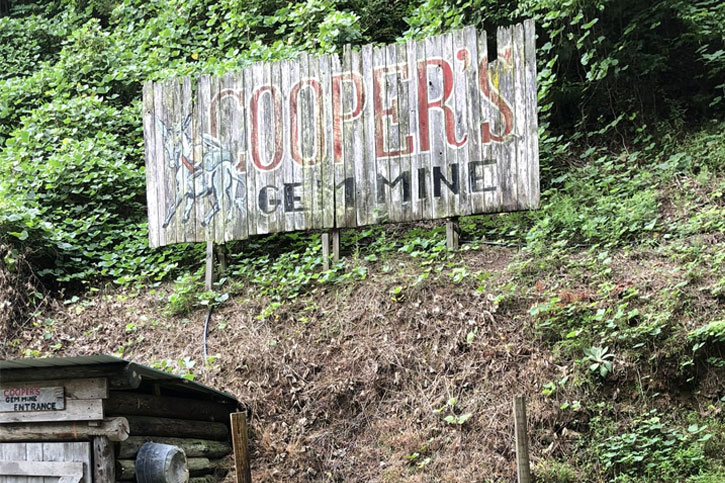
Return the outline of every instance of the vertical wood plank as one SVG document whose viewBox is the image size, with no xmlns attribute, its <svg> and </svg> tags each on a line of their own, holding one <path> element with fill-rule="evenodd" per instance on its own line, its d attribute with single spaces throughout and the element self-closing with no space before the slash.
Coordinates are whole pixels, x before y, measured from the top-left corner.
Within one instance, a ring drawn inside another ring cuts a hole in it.
<svg viewBox="0 0 725 483">
<path fill-rule="evenodd" d="M 26 449 L 26 461 L 43 461 L 43 450 L 42 443 L 25 443 Z M 37 476 L 35 477 L 27 477 L 27 483 L 45 483 L 46 478 Z M 51 478 L 47 478 L 47 480 L 51 480 Z"/>
<path fill-rule="evenodd" d="M 27 461 L 27 447 L 26 443 L 15 443 L 8 445 L 4 445 L 4 453 L 2 456 L 3 459 L 11 461 Z M 5 479 L 5 483 L 28 483 L 28 477 L 24 476 L 12 476 Z"/>
<path fill-rule="evenodd" d="M 305 165 L 301 163 L 300 170 L 302 177 L 302 191 L 304 194 L 304 216 L 303 229 L 308 230 L 314 228 L 315 195 L 314 180 L 311 170 Z M 297 107 L 296 116 L 298 120 L 299 132 L 299 149 L 303 156 L 307 152 L 311 145 L 312 139 L 310 135 L 311 120 L 309 111 L 306 106 L 304 89 L 300 89 L 296 107 Z M 299 80 L 302 84 L 311 78 L 311 56 L 303 52 L 300 57 L 300 76 Z"/>
<path fill-rule="evenodd" d="M 215 274 L 214 253 L 214 242 L 210 240 L 206 242 L 205 270 L 205 291 L 211 291 L 216 278 Z"/>
<path fill-rule="evenodd" d="M 211 231 L 214 243 L 220 243 L 224 242 L 225 220 L 226 213 L 224 203 L 223 188 L 225 180 L 224 170 L 220 168 L 222 164 L 226 146 L 223 133 L 228 133 L 228 126 L 222 126 L 221 118 L 222 116 L 222 106 L 217 103 L 216 108 L 213 112 L 210 112 L 210 122 L 212 126 L 216 126 L 216 130 L 212 128 L 211 133 L 215 138 L 215 145 L 213 148 L 214 156 L 210 160 L 210 165 L 207 172 L 209 185 L 211 192 L 209 196 L 213 206 L 214 214 L 211 221 L 212 227 Z M 210 83 L 210 97 L 212 102 L 219 97 L 223 85 L 221 77 L 213 76 Z"/>
<path fill-rule="evenodd" d="M 413 106 L 416 122 L 417 142 L 418 140 L 417 152 L 413 166 L 415 173 L 416 185 L 415 194 L 418 204 L 419 220 L 430 219 L 434 216 L 432 175 L 431 152 L 430 148 L 425 148 L 422 144 L 422 139 L 430 129 L 430 117 L 421 115 L 419 102 L 427 102 L 429 95 L 427 56 L 427 44 L 424 40 L 415 43 L 416 73 L 416 86 L 415 91 L 416 95 Z"/>
<path fill-rule="evenodd" d="M 459 221 L 457 216 L 446 219 L 446 243 L 448 250 L 457 250 L 459 246 L 459 240 L 460 230 Z"/>
<path fill-rule="evenodd" d="M 332 79 L 334 68 L 331 55 L 323 55 L 319 60 L 318 81 L 321 89 L 318 101 L 320 103 L 318 116 L 320 147 L 322 151 L 319 170 L 322 194 L 322 228 L 335 228 L 335 168 L 332 118 L 333 114 L 332 85 Z"/>
<path fill-rule="evenodd" d="M 331 232 L 332 255 L 334 263 L 340 261 L 340 229 L 332 229 Z"/>
<path fill-rule="evenodd" d="M 388 220 L 392 222 L 398 222 L 405 221 L 404 191 L 405 187 L 403 178 L 399 178 L 402 172 L 401 165 L 401 157 L 400 153 L 403 148 L 401 142 L 401 130 L 399 110 L 400 106 L 398 79 L 401 74 L 397 72 L 397 50 L 395 45 L 387 45 L 384 49 L 386 71 L 383 80 L 384 92 L 382 110 L 390 110 L 391 114 L 382 116 L 383 122 L 383 131 L 385 135 L 384 145 L 390 154 L 386 156 L 388 169 L 388 174 L 387 178 L 390 183 L 394 183 L 398 180 L 395 185 L 386 188 L 386 196 Z"/>
<path fill-rule="evenodd" d="M 176 216 L 180 218 L 183 227 L 182 232 L 183 241 L 192 242 L 196 240 L 196 225 L 193 213 L 195 198 L 195 192 L 194 177 L 196 173 L 196 161 L 193 148 L 193 105 L 191 80 L 188 76 L 183 78 L 181 89 L 181 131 L 180 141 L 181 145 L 180 153 L 182 157 L 180 169 L 183 189 L 181 195 L 183 200 L 177 209 Z"/>
<path fill-rule="evenodd" d="M 476 32 L 473 27 L 467 27 L 462 32 L 463 42 L 468 52 L 469 65 L 465 72 L 466 95 L 467 105 L 466 109 L 468 128 L 468 142 L 466 147 L 468 159 L 467 167 L 462 173 L 462 180 L 467 188 L 468 198 L 467 202 L 469 214 L 482 213 L 485 209 L 485 172 L 490 170 L 483 159 L 480 140 L 481 108 L 481 101 L 478 86 L 478 67 L 479 61 L 478 42 Z"/>
<path fill-rule="evenodd" d="M 344 197 L 340 199 L 344 207 L 345 221 L 337 226 L 353 227 L 357 225 L 356 201 L 358 194 L 357 182 L 365 178 L 358 175 L 355 167 L 363 162 L 363 147 L 365 140 L 363 111 L 366 100 L 369 96 L 362 81 L 362 72 L 360 52 L 354 50 L 348 45 L 345 51 L 343 69 L 344 73 L 350 76 L 349 81 L 343 84 L 347 89 L 343 88 L 341 93 L 343 101 L 343 111 L 353 118 L 343 121 L 343 153 L 344 177 L 335 183 L 345 183 L 342 193 Z"/>
<path fill-rule="evenodd" d="M 366 102 L 362 112 L 361 125 L 364 142 L 361 147 L 361 161 L 355 168 L 357 223 L 359 227 L 375 222 L 374 212 L 376 205 L 374 193 L 375 188 L 374 129 L 374 103 L 372 61 L 372 45 L 367 45 L 362 47 L 358 55 L 352 54 L 353 69 L 359 69 L 366 89 Z"/>
<path fill-rule="evenodd" d="M 459 158 L 460 150 L 455 143 L 460 137 L 459 130 L 460 126 L 457 99 L 461 93 L 456 88 L 456 78 L 460 76 L 456 70 L 457 64 L 454 52 L 453 34 L 449 33 L 442 36 L 441 41 L 441 56 L 451 70 L 450 96 L 444 100 L 444 106 L 451 110 L 443 113 L 443 124 L 446 131 L 450 130 L 452 135 L 450 140 L 448 133 L 444 133 L 444 144 L 446 148 L 446 167 L 443 171 L 443 175 L 454 188 L 449 188 L 441 180 L 441 191 L 445 190 L 448 195 L 447 204 L 449 216 L 456 216 L 460 213 L 461 170 L 464 166 Z M 444 96 L 447 86 L 443 86 Z M 452 112 L 452 116 L 447 115 Z"/>
<path fill-rule="evenodd" d="M 515 123 L 516 112 L 515 108 L 513 59 L 512 28 L 508 27 L 498 27 L 497 32 L 497 46 L 496 77 L 493 86 L 498 90 L 500 98 L 499 107 L 499 119 L 502 133 L 505 138 L 497 144 L 501 154 L 500 159 L 505 160 L 506 164 L 501 171 L 504 175 L 502 188 L 503 200 L 503 209 L 509 211 L 517 210 L 517 170 L 516 153 L 515 132 L 505 133 L 511 126 L 506 127 L 505 112 L 507 108 L 515 117 L 511 122 Z"/>
<path fill-rule="evenodd" d="M 232 177 L 230 188 L 229 187 L 233 214 L 232 219 L 231 239 L 238 240 L 248 239 L 247 208 L 247 173 L 251 168 L 248 162 L 247 127 L 246 122 L 247 112 L 244 100 L 243 79 L 242 73 L 238 72 L 231 76 L 230 87 L 234 95 L 233 99 L 234 107 L 231 122 L 231 163 L 230 170 Z"/>
<path fill-rule="evenodd" d="M 212 97 L 211 77 L 203 74 L 198 81 L 198 103 L 199 129 L 202 159 L 199 174 L 195 180 L 195 190 L 197 197 L 195 204 L 199 229 L 203 234 L 202 240 L 210 241 L 214 240 L 213 208 L 212 193 L 213 186 L 211 172 L 213 165 L 215 153 L 218 149 L 215 144 L 211 126 L 211 113 L 210 113 Z"/>
<path fill-rule="evenodd" d="M 252 111 L 252 102 L 255 84 L 254 71 L 254 66 L 249 66 L 243 70 L 244 97 L 246 109 L 248 109 L 250 114 L 247 117 L 249 124 L 247 131 L 248 139 L 247 145 L 249 146 L 247 168 L 247 212 L 248 232 L 250 236 L 259 234 L 258 227 L 258 221 L 260 217 L 259 210 L 257 183 L 257 175 L 259 171 L 254 162 L 254 146 L 257 145 L 260 156 L 264 154 L 263 145 L 260 138 L 259 127 L 253 126 Z M 262 122 L 258 116 L 257 122 Z"/>
<path fill-rule="evenodd" d="M 270 105 L 269 128 L 270 140 L 270 152 L 274 153 L 283 146 L 278 144 L 285 136 L 285 121 L 282 116 L 280 110 L 286 94 L 280 90 L 281 80 L 281 74 L 278 63 L 264 62 L 263 67 L 264 83 L 272 88 L 278 95 L 278 102 L 271 101 Z M 269 234 L 284 231 L 283 197 L 282 182 L 282 165 L 285 161 L 283 156 L 280 162 L 274 169 L 270 170 L 265 173 L 265 185 L 275 187 L 278 191 L 270 190 L 270 191 L 275 200 L 274 205 L 270 204 L 271 213 L 267 217 Z M 279 115 L 279 123 L 274 119 Z"/>
<path fill-rule="evenodd" d="M 410 116 L 410 95 L 411 87 L 415 82 L 415 65 L 408 62 L 407 43 L 398 43 L 393 46 L 396 56 L 396 61 L 402 68 L 402 72 L 395 78 L 397 90 L 398 143 L 401 153 L 397 161 L 399 173 L 407 173 L 406 177 L 408 185 L 405 197 L 401 202 L 401 221 L 411 221 L 415 219 L 414 213 L 414 193 L 412 183 L 413 173 L 411 160 L 415 154 L 416 139 L 413 133 Z"/>
<path fill-rule="evenodd" d="M 206 192 L 205 177 L 206 161 L 205 159 L 206 149 L 203 136 L 205 133 L 204 129 L 207 124 L 208 112 L 209 104 L 205 104 L 203 83 L 205 83 L 205 77 L 201 76 L 196 83 L 194 105 L 194 118 L 192 126 L 194 150 L 193 150 L 196 169 L 194 179 L 194 190 L 195 196 L 194 209 L 192 215 L 195 227 L 195 241 L 201 242 L 206 240 L 206 230 L 202 223 L 205 215 Z"/>
<path fill-rule="evenodd" d="M 387 66 L 386 55 L 386 48 L 382 46 L 374 46 L 372 51 L 373 111 L 373 139 L 372 143 L 373 162 L 375 176 L 373 180 L 374 191 L 373 212 L 374 219 L 377 224 L 389 220 L 389 211 L 391 204 L 391 194 L 392 188 L 380 182 L 383 177 L 391 183 L 389 158 L 382 153 L 379 145 L 385 146 L 390 144 L 386 130 L 387 120 L 380 111 L 388 105 L 388 76 L 384 73 Z"/>
<path fill-rule="evenodd" d="M 443 110 L 438 108 L 428 110 L 428 123 L 430 162 L 431 211 L 427 219 L 434 219 L 445 218 L 449 216 L 449 208 L 448 204 L 449 190 L 441 180 L 437 184 L 435 175 L 436 169 L 444 178 L 450 178 L 450 171 L 447 158 L 447 150 L 445 135 L 445 118 Z M 425 73 L 428 85 L 427 102 L 443 98 L 444 94 L 443 83 L 443 72 L 441 67 L 436 63 L 443 59 L 442 44 L 442 36 L 428 37 L 425 41 L 427 61 L 433 61 L 434 63 L 426 66 Z M 439 186 L 439 191 L 436 195 L 435 186 Z"/>
<path fill-rule="evenodd" d="M 309 208 L 310 201 L 309 195 L 305 190 L 305 183 L 303 167 L 292 159 L 291 154 L 292 150 L 291 141 L 293 127 L 291 122 L 294 115 L 297 127 L 301 125 L 300 112 L 293 111 L 291 99 L 289 99 L 285 104 L 286 114 L 285 118 L 290 124 L 290 135 L 286 136 L 286 150 L 285 171 L 288 182 L 293 183 L 292 194 L 295 198 L 299 198 L 299 202 L 293 204 L 294 208 L 294 213 L 292 217 L 293 227 L 294 230 L 301 230 L 305 229 L 306 212 Z M 294 86 L 298 84 L 305 76 L 305 72 L 302 60 L 303 59 L 299 58 L 290 62 L 288 68 L 289 76 L 287 92 L 291 92 Z M 299 129 L 296 129 L 294 135 L 299 137 Z"/>
<path fill-rule="evenodd" d="M 408 220 L 413 221 L 422 219 L 422 212 L 425 200 L 422 196 L 425 183 L 425 178 L 423 178 L 423 186 L 421 186 L 419 172 L 421 168 L 425 171 L 425 167 L 420 163 L 418 125 L 418 54 L 417 49 L 418 43 L 414 41 L 407 41 L 403 48 L 404 58 L 408 65 L 408 77 L 405 95 L 407 99 L 405 106 L 408 109 L 401 109 L 401 118 L 406 116 L 407 134 L 413 135 L 413 152 L 407 157 L 406 166 L 410 173 L 411 189 L 410 202 L 406 216 Z"/>
<path fill-rule="evenodd" d="M 514 411 L 515 433 L 517 468 L 518 483 L 531 483 L 531 477 L 529 459 L 529 451 L 527 427 L 527 420 L 525 404 L 525 400 L 523 396 L 516 396 L 514 399 Z"/>
<path fill-rule="evenodd" d="M 169 80 L 171 88 L 170 93 L 171 98 L 170 109 L 170 126 L 173 131 L 172 137 L 173 161 L 173 193 L 174 213 L 173 218 L 169 226 L 173 228 L 175 235 L 175 243 L 184 242 L 183 204 L 184 206 L 184 192 L 186 177 L 188 170 L 183 163 L 183 142 L 182 144 L 183 131 L 182 127 L 183 119 L 182 115 L 183 109 L 181 87 L 180 80 L 177 78 Z"/>
<path fill-rule="evenodd" d="M 333 194 L 335 226 L 349 226 L 347 218 L 349 212 L 345 203 L 347 194 L 344 182 L 345 178 L 346 154 L 351 151 L 351 145 L 347 144 L 352 141 L 348 138 L 350 125 L 344 121 L 344 116 L 347 98 L 346 93 L 346 84 L 344 73 L 350 70 L 350 45 L 348 44 L 343 47 L 341 58 L 335 55 L 330 56 L 331 82 L 331 89 L 328 97 L 331 97 L 331 111 L 334 117 L 328 118 L 329 128 L 329 135 L 333 138 L 332 155 L 333 159 L 332 166 L 332 172 L 334 180 Z"/>
<path fill-rule="evenodd" d="M 320 236 L 321 244 L 321 250 L 322 264 L 323 270 L 330 270 L 330 233 L 326 231 L 321 233 L 321 238 Z"/>
<path fill-rule="evenodd" d="M 233 117 L 235 109 L 234 97 L 229 93 L 233 92 L 233 77 L 229 73 L 218 79 L 217 130 L 220 147 L 220 155 L 216 169 L 217 183 L 217 196 L 220 202 L 221 209 L 217 216 L 221 225 L 219 236 L 216 241 L 221 244 L 232 239 L 235 212 L 232 193 L 233 179 L 233 167 L 234 163 L 233 152 L 234 133 L 233 128 Z"/>
<path fill-rule="evenodd" d="M 457 30 L 451 33 L 451 49 L 450 56 L 453 75 L 453 90 L 454 96 L 451 105 L 454 112 L 455 120 L 454 132 L 457 142 L 462 144 L 455 149 L 458 166 L 458 185 L 459 193 L 453 205 L 453 211 L 456 216 L 468 215 L 472 213 L 470 199 L 470 192 L 467 174 L 469 166 L 472 160 L 469 156 L 469 146 L 475 142 L 471 137 L 472 132 L 468 106 L 473 103 L 469 100 L 468 91 L 468 80 L 472 68 L 471 63 L 470 49 L 466 42 L 464 30 Z"/>
<path fill-rule="evenodd" d="M 232 440 L 234 452 L 236 479 L 236 483 L 251 483 L 252 479 L 251 474 L 251 469 L 249 457 L 247 420 L 245 412 L 230 413 Z"/>
<path fill-rule="evenodd" d="M 486 32 L 480 32 L 478 36 L 478 54 L 479 58 L 478 69 L 478 84 L 481 114 L 481 123 L 476 127 L 477 133 L 480 137 L 481 149 L 481 160 L 490 164 L 484 165 L 483 173 L 484 177 L 484 186 L 493 188 L 484 192 L 484 204 L 486 212 L 494 212 L 500 210 L 503 204 L 502 187 L 503 174 L 500 143 L 495 143 L 490 138 L 485 140 L 482 130 L 486 125 L 489 131 L 495 131 L 499 116 L 491 99 L 496 93 L 493 88 L 492 78 L 497 74 L 497 61 L 489 62 L 487 46 L 488 41 Z M 488 97 L 484 94 L 488 92 Z"/>
<path fill-rule="evenodd" d="M 361 55 L 363 79 L 370 96 L 369 102 L 367 102 L 364 111 L 364 130 L 365 134 L 364 159 L 361 168 L 364 181 L 361 185 L 363 189 L 358 191 L 358 201 L 364 209 L 362 213 L 363 219 L 358 218 L 358 225 L 364 225 L 378 222 L 378 211 L 376 195 L 376 179 L 375 128 L 375 104 L 374 100 L 375 92 L 373 80 L 373 48 L 370 44 L 362 47 Z M 356 181 L 360 183 L 360 178 Z"/>
<path fill-rule="evenodd" d="M 530 194 L 530 179 L 529 166 L 526 111 L 525 84 L 525 66 L 524 37 L 523 24 L 517 24 L 512 27 L 513 33 L 512 47 L 514 103 L 514 113 L 515 151 L 517 163 L 516 181 L 517 187 L 517 209 L 523 210 L 529 206 Z"/>
<path fill-rule="evenodd" d="M 539 168 L 538 126 L 537 113 L 537 79 L 535 51 L 536 47 L 535 26 L 533 20 L 525 20 L 524 25 L 524 50 L 526 97 L 526 108 L 527 126 L 526 130 L 529 171 L 529 188 L 530 198 L 528 208 L 538 208 L 540 199 Z"/>
<path fill-rule="evenodd" d="M 154 248 L 159 246 L 159 227 L 157 182 L 158 182 L 155 139 L 155 114 L 154 105 L 153 82 L 148 81 L 143 84 L 143 127 L 145 146 L 145 169 L 146 179 L 149 243 L 150 248 Z"/>
<path fill-rule="evenodd" d="M 115 461 L 113 445 L 109 441 L 107 437 L 101 436 L 93 437 L 93 482 L 115 482 Z"/>
<path fill-rule="evenodd" d="M 204 205 L 201 199 L 203 188 L 204 167 L 203 158 L 203 145 L 201 133 L 202 120 L 199 89 L 199 82 L 197 81 L 195 86 L 192 86 L 192 116 L 190 130 L 191 128 L 191 151 L 193 171 L 190 187 L 194 194 L 193 206 L 189 214 L 189 219 L 187 223 L 192 224 L 194 233 L 194 241 L 199 242 L 205 239 L 204 229 L 201 225 L 202 216 L 200 206 Z"/>
<path fill-rule="evenodd" d="M 295 200 L 300 197 L 298 187 L 294 184 L 298 181 L 295 176 L 294 163 L 291 158 L 290 137 L 291 133 L 290 128 L 290 111 L 289 94 L 296 62 L 285 60 L 280 63 L 280 90 L 284 95 L 285 102 L 282 102 L 282 118 L 286 127 L 283 139 L 283 150 L 284 152 L 282 164 L 280 168 L 280 174 L 283 185 L 288 185 L 287 192 L 283 194 L 285 202 L 287 205 L 283 211 L 283 225 L 284 231 L 289 232 L 297 230 L 296 226 L 297 211 L 304 200 Z"/>
<path fill-rule="evenodd" d="M 164 139 L 166 131 L 166 126 L 164 122 L 164 109 L 163 102 L 164 96 L 163 83 L 156 81 L 153 85 L 154 94 L 155 144 L 155 150 L 156 172 L 158 177 L 156 189 L 158 204 L 158 210 L 159 230 L 158 234 L 159 242 L 159 247 L 168 244 L 166 234 L 165 220 L 167 215 L 166 190 L 167 163 L 164 145 Z"/>
</svg>

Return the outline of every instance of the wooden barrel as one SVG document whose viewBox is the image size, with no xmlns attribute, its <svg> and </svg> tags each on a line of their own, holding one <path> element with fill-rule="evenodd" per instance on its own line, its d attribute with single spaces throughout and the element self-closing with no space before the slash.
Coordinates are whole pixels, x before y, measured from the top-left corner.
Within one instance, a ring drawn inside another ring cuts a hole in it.
<svg viewBox="0 0 725 483">
<path fill-rule="evenodd" d="M 136 477 L 138 483 L 184 483 L 188 480 L 189 474 L 187 462 L 184 451 L 180 447 L 169 445 L 149 442 L 142 445 L 138 452 L 135 463 Z"/>
</svg>

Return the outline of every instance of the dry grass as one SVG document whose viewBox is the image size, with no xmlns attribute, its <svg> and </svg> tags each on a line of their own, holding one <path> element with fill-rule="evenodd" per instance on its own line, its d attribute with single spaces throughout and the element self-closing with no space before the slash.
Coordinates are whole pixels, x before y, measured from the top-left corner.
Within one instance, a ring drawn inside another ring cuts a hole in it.
<svg viewBox="0 0 725 483">
<path fill-rule="evenodd" d="M 553 404 L 540 396 L 541 384 L 556 374 L 550 355 L 536 344 L 513 312 L 499 312 L 487 296 L 476 293 L 471 283 L 454 284 L 432 281 L 405 290 L 399 300 L 391 298 L 390 288 L 396 283 L 392 275 L 374 274 L 368 281 L 331 288 L 320 288 L 313 294 L 283 306 L 265 321 L 258 318 L 268 302 L 262 298 L 240 296 L 229 301 L 213 315 L 208 344 L 209 354 L 219 355 L 213 364 L 203 365 L 201 339 L 205 311 L 197 311 L 185 318 L 164 315 L 165 293 L 128 297 L 128 293 L 113 290 L 49 315 L 56 319 L 54 340 L 64 341 L 58 355 L 113 353 L 124 344 L 126 358 L 145 363 L 189 357 L 198 363 L 193 369 L 198 380 L 234 394 L 251 412 L 254 481 L 308 481 L 328 479 L 339 481 L 480 481 L 485 477 L 503 481 L 514 478 L 511 400 L 516 393 L 528 394 L 534 455 L 540 454 L 551 441 Z M 494 248 L 464 254 L 466 265 L 493 272 L 492 288 L 501 283 L 513 252 L 505 249 Z M 460 427 L 442 421 L 449 411 L 433 412 L 452 397 L 456 397 L 455 414 L 472 413 L 471 419 Z M 43 349 L 45 343 L 39 329 L 22 331 L 19 347 Z M 477 326 L 478 331 L 473 343 L 466 343 L 466 335 Z M 19 356 L 9 348 L 4 356 Z"/>
</svg>

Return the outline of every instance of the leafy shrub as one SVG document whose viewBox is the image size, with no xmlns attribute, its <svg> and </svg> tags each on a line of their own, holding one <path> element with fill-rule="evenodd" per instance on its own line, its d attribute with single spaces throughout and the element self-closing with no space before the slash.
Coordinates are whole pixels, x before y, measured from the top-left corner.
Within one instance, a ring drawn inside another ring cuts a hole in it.
<svg viewBox="0 0 725 483">
<path fill-rule="evenodd" d="M 629 428 L 625 431 L 607 438 L 597 444 L 596 449 L 600 456 L 605 469 L 616 481 L 627 481 L 629 477 L 645 478 L 649 481 L 675 481 L 687 476 L 697 474 L 703 465 L 704 457 L 703 451 L 704 444 L 712 435 L 705 432 L 706 426 L 691 425 L 684 431 L 665 422 L 656 410 L 652 410 L 646 417 L 633 419 Z"/>
</svg>

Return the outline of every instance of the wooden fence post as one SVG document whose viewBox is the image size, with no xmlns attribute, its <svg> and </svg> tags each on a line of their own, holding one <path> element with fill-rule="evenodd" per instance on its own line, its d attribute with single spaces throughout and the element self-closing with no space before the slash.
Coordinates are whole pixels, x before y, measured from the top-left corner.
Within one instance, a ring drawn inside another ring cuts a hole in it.
<svg viewBox="0 0 725 483">
<path fill-rule="evenodd" d="M 516 396 L 514 399 L 514 416 L 515 428 L 516 452 L 518 483 L 530 483 L 531 480 L 527 427 L 526 409 L 524 396 Z"/>
<path fill-rule="evenodd" d="M 112 482 L 116 481 L 115 474 L 115 465 L 114 448 L 106 436 L 95 436 L 93 439 L 93 480 L 100 482 L 107 481 Z"/>
<path fill-rule="evenodd" d="M 230 413 L 230 418 L 232 434 L 232 439 L 235 463 L 236 483 L 251 483 L 252 479 L 249 459 L 248 438 L 248 432 L 246 412 Z"/>
<path fill-rule="evenodd" d="M 228 262 L 228 253 L 227 246 L 223 244 L 217 244 L 215 251 L 217 259 L 219 266 L 220 272 L 224 272 L 227 270 Z"/>
<path fill-rule="evenodd" d="M 211 291 L 212 289 L 215 276 L 214 265 L 214 241 L 207 241 L 206 257 L 205 276 L 205 291 Z"/>
<path fill-rule="evenodd" d="M 446 245 L 449 250 L 457 250 L 459 246 L 459 239 L 460 229 L 458 221 L 458 217 L 451 217 L 446 220 Z"/>
<path fill-rule="evenodd" d="M 331 230 L 332 234 L 332 247 L 333 261 L 338 262 L 340 258 L 340 230 L 338 229 Z"/>
<path fill-rule="evenodd" d="M 329 270 L 330 266 L 330 236 L 329 232 L 324 232 L 321 234 L 322 254 L 322 258 L 323 270 Z"/>
</svg>

